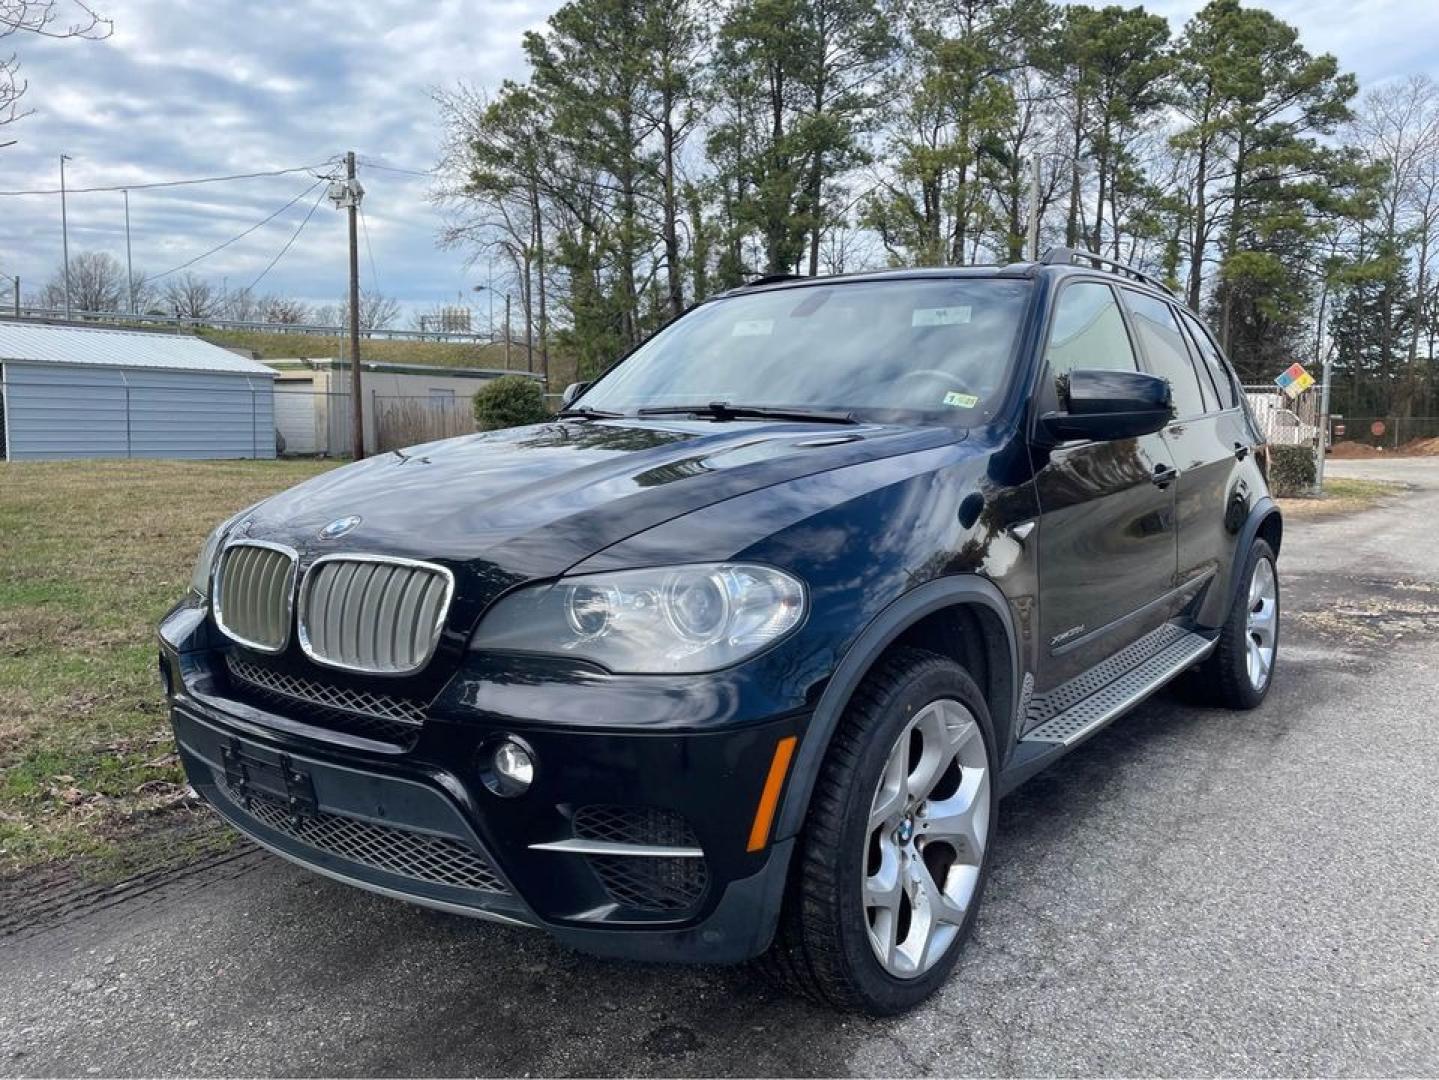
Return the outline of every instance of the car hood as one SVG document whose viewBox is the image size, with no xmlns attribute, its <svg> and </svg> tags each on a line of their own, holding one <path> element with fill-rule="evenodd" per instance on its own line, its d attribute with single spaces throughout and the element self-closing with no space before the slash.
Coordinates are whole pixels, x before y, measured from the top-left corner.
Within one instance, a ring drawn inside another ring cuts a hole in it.
<svg viewBox="0 0 1439 1080">
<path fill-rule="evenodd" d="M 646 421 L 620 420 L 551 423 L 467 436 L 380 455 L 318 476 L 264 502 L 238 525 L 232 535 L 283 542 L 299 550 L 303 561 L 332 552 L 380 553 L 435 561 L 484 574 L 492 591 L 515 580 L 556 575 L 593 553 L 671 518 L 734 496 L 806 475 L 955 441 L 964 434 L 948 429 L 871 425 L 841 427 L 775 422 Z M 319 537 L 326 525 L 352 516 L 360 521 L 333 541 Z"/>
</svg>

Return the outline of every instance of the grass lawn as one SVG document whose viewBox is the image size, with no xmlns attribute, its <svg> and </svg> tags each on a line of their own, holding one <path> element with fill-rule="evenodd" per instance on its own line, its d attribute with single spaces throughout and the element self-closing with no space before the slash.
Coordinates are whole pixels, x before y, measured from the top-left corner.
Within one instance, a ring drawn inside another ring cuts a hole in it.
<svg viewBox="0 0 1439 1080">
<path fill-rule="evenodd" d="M 1333 477 L 1325 480 L 1323 494 L 1318 498 L 1281 498 L 1276 501 L 1287 518 L 1309 518 L 1357 512 L 1367 509 L 1382 499 L 1403 493 L 1406 489 L 1403 484 L 1357 478 Z"/>
<path fill-rule="evenodd" d="M 211 527 L 234 511 L 331 467 L 333 462 L 216 462 L 88 461 L 0 464 L 0 876 L 57 859 L 78 855 L 99 874 L 122 872 L 144 837 L 143 823 L 184 801 L 182 774 L 175 756 L 155 670 L 155 623 L 187 586 L 196 553 Z"/>
</svg>

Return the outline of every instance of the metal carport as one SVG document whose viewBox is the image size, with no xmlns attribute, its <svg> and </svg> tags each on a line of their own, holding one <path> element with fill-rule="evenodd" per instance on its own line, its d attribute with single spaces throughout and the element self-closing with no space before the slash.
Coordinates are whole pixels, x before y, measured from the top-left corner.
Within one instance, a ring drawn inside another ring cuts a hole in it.
<svg viewBox="0 0 1439 1080">
<path fill-rule="evenodd" d="M 138 331 L 0 321 L 0 454 L 14 460 L 110 457 L 163 458 L 273 458 L 276 450 L 272 369 L 195 337 Z"/>
</svg>

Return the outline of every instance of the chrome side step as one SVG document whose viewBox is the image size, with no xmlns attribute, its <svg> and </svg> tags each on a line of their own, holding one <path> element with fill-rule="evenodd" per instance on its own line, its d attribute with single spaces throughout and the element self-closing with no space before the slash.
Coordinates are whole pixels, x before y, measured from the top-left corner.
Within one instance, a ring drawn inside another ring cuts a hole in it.
<svg viewBox="0 0 1439 1080">
<path fill-rule="evenodd" d="M 1068 746 L 1080 741 L 1164 685 L 1168 680 L 1207 656 L 1215 646 L 1215 641 L 1168 623 L 1125 648 L 1101 664 L 1044 695 L 1035 695 L 1026 713 L 1032 726 L 1020 740 L 1024 743 L 1044 743 Z"/>
</svg>

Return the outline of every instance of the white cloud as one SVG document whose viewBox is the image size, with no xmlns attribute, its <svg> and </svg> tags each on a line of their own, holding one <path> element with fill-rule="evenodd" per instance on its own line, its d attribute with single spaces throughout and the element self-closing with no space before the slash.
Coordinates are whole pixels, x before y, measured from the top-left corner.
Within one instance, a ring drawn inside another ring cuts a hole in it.
<svg viewBox="0 0 1439 1080">
<path fill-rule="evenodd" d="M 261 0 L 245 4 L 195 0 L 109 0 L 99 6 L 115 21 L 115 34 L 108 42 L 20 42 L 36 114 L 4 133 L 20 144 L 0 151 L 0 189 L 55 187 L 59 153 L 74 155 L 67 174 L 73 187 L 254 171 L 319 162 L 348 148 L 389 164 L 424 169 L 435 163 L 440 133 L 430 90 L 463 80 L 485 88 L 524 74 L 520 35 L 540 26 L 559 0 L 507 0 L 496 2 L 377 0 L 363 4 L 302 0 Z M 1311 50 L 1333 52 L 1366 83 L 1423 70 L 1439 74 L 1432 43 L 1439 40 L 1439 7 L 1430 0 L 1270 0 L 1271 10 L 1299 27 Z M 136 265 L 154 273 L 184 261 L 257 222 L 304 188 L 310 179 L 293 175 L 241 183 L 132 193 L 131 214 Z M 453 296 L 486 273 L 465 270 L 462 253 L 434 249 L 438 216 L 425 200 L 425 179 L 369 169 L 365 213 L 381 288 L 416 306 Z M 298 241 L 261 287 L 329 301 L 342 293 L 346 268 L 344 219 L 323 203 Z M 59 265 L 59 198 L 0 199 L 0 272 L 37 284 Z M 260 273 L 308 210 L 313 194 L 274 222 L 195 267 L 238 288 Z M 70 199 L 71 251 L 98 247 L 124 253 L 121 195 L 89 194 Z M 1200 0 L 1159 0 L 1149 6 L 1169 17 L 1177 33 Z M 362 245 L 362 273 L 371 285 L 369 258 Z"/>
</svg>

